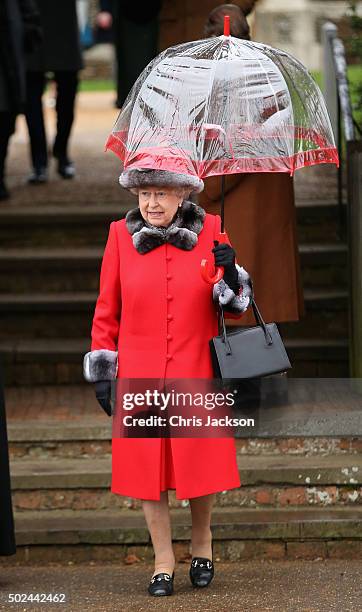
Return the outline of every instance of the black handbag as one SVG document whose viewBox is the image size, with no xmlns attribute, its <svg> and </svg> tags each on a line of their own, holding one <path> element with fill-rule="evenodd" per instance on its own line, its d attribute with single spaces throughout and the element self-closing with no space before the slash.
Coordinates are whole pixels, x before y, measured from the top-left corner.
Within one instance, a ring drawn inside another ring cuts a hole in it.
<svg viewBox="0 0 362 612">
<path fill-rule="evenodd" d="M 247 379 L 256 378 L 284 372 L 292 367 L 276 324 L 272 323 L 265 323 L 254 300 L 252 299 L 252 308 L 257 325 L 227 333 L 223 309 L 220 308 L 220 335 L 213 338 L 209 341 L 212 361 L 215 377 L 223 379 Z"/>
</svg>

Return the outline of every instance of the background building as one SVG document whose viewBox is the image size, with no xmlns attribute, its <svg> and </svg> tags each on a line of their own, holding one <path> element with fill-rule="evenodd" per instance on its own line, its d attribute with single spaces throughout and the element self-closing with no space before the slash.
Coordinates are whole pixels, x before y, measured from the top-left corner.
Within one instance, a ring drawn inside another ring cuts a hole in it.
<svg viewBox="0 0 362 612">
<path fill-rule="evenodd" d="M 248 18 L 254 39 L 288 51 L 302 61 L 309 69 L 316 70 L 321 69 L 321 57 L 320 26 L 324 21 L 329 20 L 342 25 L 350 4 L 349 0 L 237 0 L 233 3 L 253 10 Z M 202 0 L 196 3 L 191 0 L 164 0 L 164 5 L 161 15 L 160 48 L 163 49 L 173 44 L 203 37 L 203 27 L 207 14 L 214 8 L 223 3 L 217 0 Z M 358 10 L 362 15 L 362 2 L 358 2 Z"/>
<path fill-rule="evenodd" d="M 348 36 L 346 24 L 346 15 L 351 2 L 346 0 L 236 0 L 232 3 L 252 12 L 248 16 L 253 39 L 284 49 L 294 55 L 311 70 L 320 70 L 322 66 L 321 35 L 321 24 L 327 20 L 335 22 L 343 35 Z M 192 0 L 164 0 L 160 16 L 159 49 L 162 50 L 172 45 L 203 37 L 204 23 L 209 12 L 218 5 L 222 4 L 221 0 L 201 0 L 197 3 Z M 110 72 L 109 62 L 111 58 L 110 51 L 106 49 L 107 45 L 98 45 L 86 53 L 91 59 L 91 64 L 97 63 L 98 59 L 108 63 L 108 72 L 106 67 L 95 71 L 97 76 L 104 76 Z M 89 0 L 88 18 L 90 22 L 94 21 L 98 6 L 98 0 Z M 87 0 L 78 0 L 81 18 L 86 10 Z M 362 1 L 357 1 L 358 11 L 362 16 Z"/>
<path fill-rule="evenodd" d="M 322 55 L 321 44 L 321 24 L 327 20 L 335 22 L 343 31 L 345 27 L 344 20 L 351 2 L 343 0 L 292 0 L 259 0 L 256 4 L 254 16 L 253 33 L 255 39 L 273 46 L 284 49 L 295 56 L 311 70 L 321 70 Z M 362 2 L 358 2 L 358 11 L 362 13 Z"/>
</svg>

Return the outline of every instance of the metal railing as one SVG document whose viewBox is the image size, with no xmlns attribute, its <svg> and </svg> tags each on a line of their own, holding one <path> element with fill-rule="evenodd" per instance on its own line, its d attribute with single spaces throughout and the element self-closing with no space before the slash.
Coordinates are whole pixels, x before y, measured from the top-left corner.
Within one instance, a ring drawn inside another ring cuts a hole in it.
<svg viewBox="0 0 362 612">
<path fill-rule="evenodd" d="M 362 140 L 358 139 L 356 127 L 353 116 L 347 73 L 347 67 L 344 44 L 338 36 L 337 27 L 331 21 L 322 25 L 322 35 L 324 58 L 324 74 L 326 103 L 329 111 L 339 153 L 340 162 L 337 185 L 340 236 L 347 238 L 349 258 L 349 340 L 350 376 L 362 378 Z M 345 173 L 347 181 L 347 201 L 343 203 L 343 180 Z"/>
<path fill-rule="evenodd" d="M 323 72 L 324 80 L 324 93 L 331 120 L 333 130 L 338 150 L 340 162 L 337 178 L 337 195 L 339 218 L 339 233 L 341 238 L 345 236 L 346 224 L 345 204 L 343 200 L 343 178 L 345 171 L 345 161 L 343 153 L 344 143 L 355 140 L 355 131 L 348 83 L 344 44 L 338 36 L 337 26 L 332 22 L 327 22 L 322 25 L 322 36 L 324 68 Z"/>
</svg>

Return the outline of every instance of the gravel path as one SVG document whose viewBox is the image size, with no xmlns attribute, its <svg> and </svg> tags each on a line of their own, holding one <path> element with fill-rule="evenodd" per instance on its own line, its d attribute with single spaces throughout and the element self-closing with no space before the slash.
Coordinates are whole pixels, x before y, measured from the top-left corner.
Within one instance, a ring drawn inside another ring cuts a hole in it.
<svg viewBox="0 0 362 612">
<path fill-rule="evenodd" d="M 361 610 L 362 584 L 362 563 L 358 561 L 327 560 L 329 561 L 257 561 L 238 563 L 216 563 L 214 582 L 206 589 L 195 590 L 191 587 L 188 576 L 188 564 L 178 564 L 175 571 L 175 591 L 173 597 L 153 598 L 147 594 L 148 581 L 152 573 L 152 566 L 141 563 L 129 566 L 121 565 L 94 565 L 2 568 L 0 582 L 0 610 L 39 611 L 63 609 L 82 612 L 94 611 L 101 612 L 115 611 L 119 612 L 164 611 L 210 612 L 249 612 L 253 610 L 260 612 L 272 611 L 283 612 L 344 612 Z M 67 604 L 23 604 L 11 605 L 7 603 L 8 593 L 66 593 Z"/>
</svg>

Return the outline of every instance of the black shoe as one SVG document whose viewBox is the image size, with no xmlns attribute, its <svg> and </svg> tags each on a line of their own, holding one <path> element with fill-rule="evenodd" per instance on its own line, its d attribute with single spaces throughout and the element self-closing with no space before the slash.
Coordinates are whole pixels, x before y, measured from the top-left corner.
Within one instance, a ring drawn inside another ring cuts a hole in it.
<svg viewBox="0 0 362 612">
<path fill-rule="evenodd" d="M 151 595 L 156 596 L 167 596 L 173 594 L 173 587 L 174 571 L 171 577 L 170 574 L 161 572 L 153 576 L 148 587 L 148 591 Z"/>
<path fill-rule="evenodd" d="M 10 198 L 10 194 L 8 190 L 5 185 L 5 184 L 1 179 L 0 182 L 0 200 L 6 200 Z"/>
<path fill-rule="evenodd" d="M 29 176 L 28 179 L 28 183 L 31 184 L 35 185 L 42 184 L 46 183 L 48 180 L 48 175 L 47 168 L 45 167 L 34 167 L 32 172 Z"/>
<path fill-rule="evenodd" d="M 189 573 L 191 582 L 194 587 L 204 587 L 208 586 L 212 579 L 214 575 L 214 567 L 213 563 L 210 559 L 199 557 L 193 557 L 191 562 L 190 571 Z"/>
<path fill-rule="evenodd" d="M 58 170 L 57 168 L 58 174 L 64 179 L 68 179 L 66 180 L 73 179 L 75 176 L 75 171 L 74 164 L 69 159 L 65 157 L 66 158 L 58 158 Z"/>
</svg>

